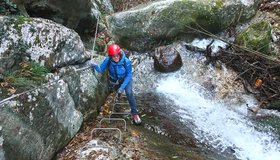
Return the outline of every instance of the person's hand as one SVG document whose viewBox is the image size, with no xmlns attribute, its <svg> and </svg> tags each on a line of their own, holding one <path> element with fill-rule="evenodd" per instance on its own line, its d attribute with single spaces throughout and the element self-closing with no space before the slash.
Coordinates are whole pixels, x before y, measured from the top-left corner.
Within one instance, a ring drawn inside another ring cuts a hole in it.
<svg viewBox="0 0 280 160">
<path fill-rule="evenodd" d="M 92 60 L 90 60 L 89 64 L 93 69 L 97 69 L 95 68 L 99 65 L 97 64 Z"/>
<path fill-rule="evenodd" d="M 86 63 L 86 64 L 92 66 L 90 65 L 95 64 L 95 62 L 91 59 L 92 60 L 88 60 Z"/>
<path fill-rule="evenodd" d="M 95 63 L 91 63 L 90 65 L 95 68 L 97 66 L 99 66 Z"/>
<path fill-rule="evenodd" d="M 92 65 L 96 64 L 94 60 L 92 58 L 89 62 L 90 65 Z"/>
<path fill-rule="evenodd" d="M 116 91 L 118 92 L 117 98 L 120 99 L 122 94 L 124 91 L 122 88 L 120 88 Z"/>
<path fill-rule="evenodd" d="M 124 89 L 120 88 L 117 90 L 118 94 L 122 94 L 124 91 Z"/>
</svg>

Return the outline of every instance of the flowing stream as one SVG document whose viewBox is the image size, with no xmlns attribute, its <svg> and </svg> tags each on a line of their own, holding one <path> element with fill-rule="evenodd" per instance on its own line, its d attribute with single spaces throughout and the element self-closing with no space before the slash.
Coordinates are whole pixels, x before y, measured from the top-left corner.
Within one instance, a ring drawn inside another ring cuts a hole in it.
<svg viewBox="0 0 280 160">
<path fill-rule="evenodd" d="M 248 115 L 247 107 L 258 104 L 254 97 L 246 93 L 240 84 L 236 83 L 234 80 L 237 75 L 233 72 L 223 66 L 219 69 L 209 65 L 205 65 L 205 57 L 201 56 L 200 54 L 188 51 L 181 45 L 175 46 L 181 53 L 184 65 L 180 70 L 173 73 L 164 74 L 151 71 L 142 71 L 149 75 L 155 82 L 155 86 L 149 86 L 157 91 L 156 92 L 162 95 L 167 103 L 169 102 L 174 109 L 174 114 L 178 115 L 183 123 L 186 124 L 186 128 L 190 128 L 198 141 L 213 147 L 222 153 L 229 150 L 234 154 L 237 159 L 248 160 L 280 160 L 280 144 L 279 131 L 272 125 L 263 123 L 259 123 L 255 116 Z M 271 111 L 269 115 L 276 117 L 278 128 L 280 121 L 278 112 Z M 146 80 L 145 87 L 150 85 Z M 146 67 L 152 62 L 146 62 Z"/>
<path fill-rule="evenodd" d="M 171 76 L 163 79 L 158 83 L 157 91 L 167 96 L 170 100 L 174 101 L 176 106 L 178 106 L 177 112 L 183 122 L 191 121 L 194 125 L 192 129 L 197 139 L 202 142 L 206 143 L 218 149 L 222 152 L 228 148 L 230 148 L 234 151 L 237 158 L 245 160 L 278 160 L 280 156 L 280 144 L 278 139 L 278 135 L 272 134 L 273 130 L 264 126 L 259 126 L 251 122 L 249 118 L 246 115 L 246 104 L 242 104 L 238 106 L 222 103 L 212 99 L 208 99 L 202 91 L 201 87 L 194 82 L 188 81 L 182 77 Z M 246 103 L 251 103 L 250 97 Z"/>
</svg>

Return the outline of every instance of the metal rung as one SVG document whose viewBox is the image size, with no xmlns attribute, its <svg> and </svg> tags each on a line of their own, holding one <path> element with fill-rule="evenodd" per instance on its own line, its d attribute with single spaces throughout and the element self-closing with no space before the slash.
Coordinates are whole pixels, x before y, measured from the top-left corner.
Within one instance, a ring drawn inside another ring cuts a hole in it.
<svg viewBox="0 0 280 160">
<path fill-rule="evenodd" d="M 112 112 L 116 111 L 115 110 L 115 108 L 116 104 L 114 104 L 112 108 Z"/>
<path fill-rule="evenodd" d="M 118 128 L 94 128 L 93 130 L 92 128 L 91 135 L 91 141 L 92 139 L 92 135 L 94 131 L 99 130 L 114 130 L 119 131 L 119 135 L 120 133 L 119 138 L 119 142 L 121 142 L 122 138 L 121 140 L 122 134 L 122 133 L 120 129 Z"/>
<path fill-rule="evenodd" d="M 126 98 L 126 96 L 121 96 L 120 99 L 116 96 L 115 98 L 114 96 L 114 103 L 115 103 L 123 98 Z"/>
<path fill-rule="evenodd" d="M 129 105 L 129 103 L 127 102 L 118 102 L 114 103 L 114 105 Z"/>
<path fill-rule="evenodd" d="M 130 115 L 132 113 L 126 112 L 112 112 L 109 117 L 110 119 L 112 115 Z"/>
<path fill-rule="evenodd" d="M 92 68 L 90 67 L 92 66 L 85 66 L 87 67 L 80 68 L 78 69 L 74 68 L 75 71 L 82 71 L 88 69 Z"/>
<path fill-rule="evenodd" d="M 102 121 L 107 120 L 109 121 L 109 124 L 111 120 L 116 121 L 123 121 L 125 126 L 124 129 L 125 132 L 127 128 L 127 125 L 125 119 L 121 118 L 102 118 L 99 123 L 99 128 L 101 128 Z"/>
<path fill-rule="evenodd" d="M 127 100 L 123 100 L 119 101 L 115 100 L 117 101 L 114 101 L 114 104 L 123 104 L 124 103 L 129 104 Z"/>
<path fill-rule="evenodd" d="M 130 112 L 112 112 L 111 115 L 115 114 L 117 115 L 121 115 L 132 114 Z"/>
<path fill-rule="evenodd" d="M 82 155 L 84 149 L 87 148 L 92 149 L 97 148 L 104 149 L 108 149 L 108 153 L 110 151 L 110 147 L 102 145 L 99 145 L 95 146 L 97 145 L 93 146 L 95 145 L 91 145 L 89 146 L 85 146 L 80 149 L 79 154 L 80 158 L 83 158 Z"/>
</svg>

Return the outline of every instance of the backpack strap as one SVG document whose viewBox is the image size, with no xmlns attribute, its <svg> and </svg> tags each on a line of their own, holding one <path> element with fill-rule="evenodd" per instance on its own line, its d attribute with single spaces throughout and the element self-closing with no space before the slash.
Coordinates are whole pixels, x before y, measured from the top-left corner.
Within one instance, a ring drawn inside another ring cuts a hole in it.
<svg viewBox="0 0 280 160">
<path fill-rule="evenodd" d="M 125 78 L 119 78 L 117 74 L 117 71 L 115 66 L 113 66 L 114 70 L 114 73 L 117 78 L 117 82 L 119 80 L 123 81 L 124 80 L 120 80 Z M 125 68 L 127 74 L 126 62 L 126 58 L 127 58 L 126 56 L 123 63 L 124 68 Z M 108 69 L 111 63 L 111 60 L 109 60 L 107 64 L 108 67 Z M 109 72 L 108 74 L 110 74 Z M 124 54 L 124 56 L 125 56 L 125 55 Z M 109 76 L 110 78 L 110 75 Z"/>
</svg>

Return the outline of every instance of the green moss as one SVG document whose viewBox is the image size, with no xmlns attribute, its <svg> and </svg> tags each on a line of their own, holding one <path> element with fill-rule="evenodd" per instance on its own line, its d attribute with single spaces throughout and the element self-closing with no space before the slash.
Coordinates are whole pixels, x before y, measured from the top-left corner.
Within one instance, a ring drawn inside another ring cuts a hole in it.
<svg viewBox="0 0 280 160">
<path fill-rule="evenodd" d="M 271 28 L 270 24 L 264 21 L 261 21 L 250 26 L 244 31 L 239 34 L 236 39 L 236 43 L 245 47 L 258 51 L 268 54 L 269 54 L 269 44 L 271 40 Z"/>
<path fill-rule="evenodd" d="M 21 87 L 28 88 L 32 87 L 36 85 L 39 85 L 45 82 L 44 77 L 49 71 L 48 70 L 46 67 L 42 66 L 35 62 L 32 62 L 28 63 L 21 63 L 21 69 L 11 72 L 9 72 L 5 73 L 5 75 L 4 80 L 8 83 L 15 87 Z"/>
<path fill-rule="evenodd" d="M 31 22 L 32 20 L 32 19 L 21 16 L 19 17 L 17 17 L 14 22 L 15 26 L 15 27 L 17 30 L 21 30 L 22 24 L 24 24 L 26 22 Z"/>
<path fill-rule="evenodd" d="M 225 6 L 223 5 L 225 5 L 223 0 L 217 0 L 215 1 L 215 5 L 217 8 L 221 8 Z"/>
<path fill-rule="evenodd" d="M 41 66 L 41 65 L 35 62 L 31 62 L 30 69 L 30 70 L 32 74 L 32 76 L 37 77 L 42 77 L 46 75 L 49 71 L 48 70 L 45 66 Z"/>
<path fill-rule="evenodd" d="M 40 44 L 41 42 L 39 36 L 37 36 L 35 40 L 35 44 Z"/>
<path fill-rule="evenodd" d="M 269 105 L 269 107 L 275 109 L 280 110 L 280 100 L 276 100 L 272 101 Z"/>
<path fill-rule="evenodd" d="M 172 35 L 177 33 L 172 33 L 172 31 L 185 30 L 186 26 L 193 22 L 196 18 L 196 15 L 192 14 L 192 9 L 186 10 L 184 9 L 186 5 L 190 4 L 189 5 L 191 6 L 192 4 L 187 1 L 183 2 L 177 2 L 173 4 L 172 5 L 172 6 L 162 11 L 159 18 L 161 21 L 161 19 L 165 21 L 162 21 L 166 27 L 170 32 L 168 33 L 171 37 L 175 35 Z M 159 27 L 155 27 L 155 28 L 159 28 L 164 26 L 160 23 L 162 22 L 158 22 Z M 171 23 L 166 23 L 166 22 L 170 22 Z M 174 29 L 170 29 L 170 28 L 174 28 Z M 178 29 L 175 29 L 176 27 Z M 177 19 L 180 18 L 179 20 Z"/>
<path fill-rule="evenodd" d="M 24 22 L 31 22 L 32 20 L 32 19 L 21 16 L 17 18 L 15 22 L 18 26 L 19 25 L 26 23 Z"/>
<path fill-rule="evenodd" d="M 203 1 L 201 5 L 197 4 L 195 4 L 195 2 L 187 0 L 183 1 L 174 3 L 172 7 L 172 12 L 169 10 L 166 11 L 166 17 L 170 17 L 170 15 L 173 15 L 174 23 L 170 23 L 173 25 L 179 26 L 184 30 L 185 30 L 187 26 L 202 28 L 211 32 L 217 32 L 218 29 L 221 28 L 221 23 L 220 18 L 219 20 L 217 16 L 214 16 L 215 7 L 221 7 L 223 4 L 222 0 L 216 1 L 218 5 L 214 7 L 210 4 L 215 2 L 213 2 Z M 180 20 L 178 20 L 178 17 L 180 17 Z M 179 24 L 174 24 L 176 22 Z"/>
<path fill-rule="evenodd" d="M 5 80 L 7 82 L 13 86 L 18 87 L 24 87 L 29 88 L 34 85 L 35 85 L 34 81 L 31 80 L 26 77 L 22 76 L 19 75 L 17 71 L 15 72 L 6 73 Z"/>
</svg>

